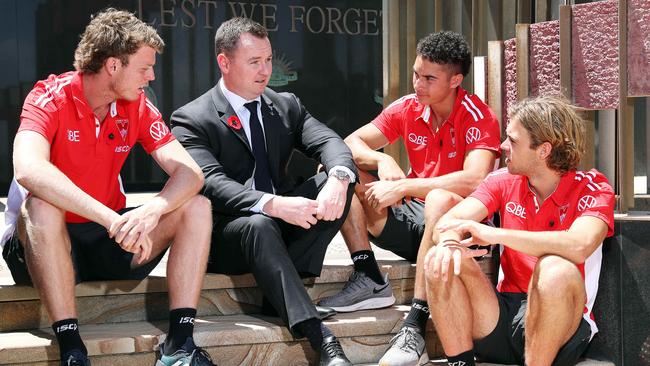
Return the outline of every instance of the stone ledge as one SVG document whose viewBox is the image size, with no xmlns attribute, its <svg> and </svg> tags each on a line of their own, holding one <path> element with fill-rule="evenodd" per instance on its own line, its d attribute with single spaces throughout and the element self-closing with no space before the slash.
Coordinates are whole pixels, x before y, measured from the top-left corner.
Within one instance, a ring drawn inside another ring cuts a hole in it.
<svg viewBox="0 0 650 366">
<path fill-rule="evenodd" d="M 141 281 L 131 280 L 101 281 L 85 282 L 76 286 L 76 296 L 79 297 L 167 292 L 166 278 L 158 276 L 151 276 Z M 236 275 L 206 274 L 203 284 L 203 290 L 257 287 L 252 274 Z M 313 279 L 306 279 L 304 282 L 307 287 L 317 284 L 344 283 L 352 272 L 352 265 L 339 265 L 325 264 L 321 276 Z M 10 278 L 4 278 L 4 283 L 0 283 L 0 302 L 23 300 L 39 300 L 37 292 L 32 286 L 15 286 Z M 390 279 L 395 280 L 415 277 L 415 266 L 404 260 L 397 261 L 378 261 L 382 272 L 388 273 Z M 484 260 L 479 262 L 484 272 L 489 274 L 493 272 L 492 261 Z"/>
<path fill-rule="evenodd" d="M 167 292 L 166 278 L 159 276 L 150 276 L 142 281 L 130 280 L 101 281 L 85 282 L 76 286 L 76 297 L 131 294 L 144 293 Z M 206 274 L 203 283 L 203 290 L 218 289 L 226 289 L 256 287 L 255 280 L 251 274 L 236 275 Z M 10 278 L 5 278 L 0 287 L 0 302 L 23 300 L 35 300 L 39 298 L 36 290 L 28 286 L 15 286 Z M 325 265 L 320 277 L 304 280 L 306 285 L 329 283 L 345 282 L 353 268 L 347 265 Z M 382 271 L 389 274 L 389 279 L 415 278 L 415 267 L 406 261 L 401 261 L 379 261 Z"/>
<path fill-rule="evenodd" d="M 278 318 L 244 315 L 203 317 L 195 321 L 195 342 L 207 349 L 219 365 L 235 365 L 256 363 L 272 365 L 305 364 L 316 357 L 305 341 L 299 342 L 294 340 Z M 94 364 L 125 364 L 129 359 L 132 365 L 135 359 L 153 359 L 159 343 L 163 341 L 167 326 L 166 322 L 136 322 L 125 324 L 106 324 L 82 326 L 81 333 Z M 387 309 L 340 314 L 325 322 L 340 339 L 346 352 L 354 363 L 376 362 L 386 348 L 391 336 L 398 331 L 403 319 L 409 310 L 409 306 L 397 306 Z M 52 362 L 58 358 L 58 348 L 53 342 L 53 335 L 49 327 L 28 332 L 0 333 L 0 364 Z M 430 330 L 427 334 L 427 346 L 432 357 L 439 355 L 440 349 L 435 334 Z M 287 355 L 294 358 L 296 362 L 288 362 Z M 289 349 L 289 354 L 281 355 Z"/>
<path fill-rule="evenodd" d="M 141 283 L 134 281 L 113 281 L 84 283 L 77 286 L 77 302 L 78 316 L 80 324 L 119 323 L 162 320 L 168 317 L 168 300 L 165 277 L 150 277 Z M 234 276 L 216 275 L 211 274 L 206 276 L 198 307 L 198 317 L 258 313 L 262 298 L 262 294 L 251 275 Z M 50 323 L 47 313 L 33 288 L 21 286 L 5 286 L 0 288 L 0 332 L 46 328 Z M 309 295 L 315 302 L 324 297 L 332 295 L 340 291 L 353 267 L 348 265 L 326 265 L 320 278 L 304 281 Z M 382 269 L 389 275 L 397 305 L 410 303 L 413 295 L 414 281 L 414 266 L 405 261 L 383 261 Z M 491 269 L 487 260 L 483 265 L 485 273 L 490 273 Z"/>
</svg>

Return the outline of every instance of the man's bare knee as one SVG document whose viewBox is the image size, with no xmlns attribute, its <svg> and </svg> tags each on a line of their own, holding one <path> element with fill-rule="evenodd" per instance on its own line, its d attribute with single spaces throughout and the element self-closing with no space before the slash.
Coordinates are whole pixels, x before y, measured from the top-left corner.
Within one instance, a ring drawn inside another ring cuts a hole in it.
<svg viewBox="0 0 650 366">
<path fill-rule="evenodd" d="M 451 192 L 444 189 L 432 189 L 427 195 L 425 201 L 425 216 L 431 216 L 427 218 L 436 220 L 459 202 L 460 197 Z M 426 224 L 436 224 L 427 221 Z"/>
<path fill-rule="evenodd" d="M 211 217 L 211 203 L 209 199 L 202 195 L 195 195 L 186 202 L 183 207 L 185 216 L 193 220 L 199 219 L 199 220 Z"/>
<path fill-rule="evenodd" d="M 575 264 L 568 260 L 562 257 L 554 255 L 548 255 L 540 257 L 535 266 L 531 280 L 530 290 L 545 296 L 554 296 L 565 297 L 569 294 L 574 293 L 583 292 L 583 281 L 580 272 Z"/>
<path fill-rule="evenodd" d="M 25 200 L 21 209 L 21 214 L 22 218 L 26 223 L 30 223 L 31 226 L 36 229 L 52 230 L 63 227 L 65 224 L 65 211 L 64 211 L 48 202 L 37 197 L 31 196 Z"/>
</svg>

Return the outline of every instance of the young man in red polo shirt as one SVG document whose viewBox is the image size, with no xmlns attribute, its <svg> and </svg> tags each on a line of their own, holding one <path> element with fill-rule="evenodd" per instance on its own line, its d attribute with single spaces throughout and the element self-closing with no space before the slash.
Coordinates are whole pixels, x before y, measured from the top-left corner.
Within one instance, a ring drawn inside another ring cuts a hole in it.
<svg viewBox="0 0 650 366">
<path fill-rule="evenodd" d="M 194 319 L 206 265 L 211 233 L 211 207 L 208 200 L 197 194 L 204 183 L 201 170 L 170 132 L 156 107 L 147 99 L 142 90 L 153 80 L 156 54 L 162 51 L 164 43 L 155 30 L 129 12 L 108 9 L 95 15 L 87 27 L 75 52 L 75 71 L 62 74 L 38 82 L 25 100 L 21 116 L 21 123 L 15 138 L 13 160 L 16 175 L 9 193 L 6 218 L 9 223 L 2 234 L 3 254 L 16 284 L 35 285 L 48 312 L 59 347 L 62 365 L 90 365 L 86 348 L 80 337 L 75 302 L 75 282 L 116 279 L 143 279 L 156 265 L 170 246 L 167 270 L 170 304 L 170 325 L 157 365 L 213 365 L 206 353 L 194 345 L 192 338 Z M 140 207 L 127 210 L 119 173 L 130 150 L 138 142 L 170 177 L 161 192 Z"/>
<path fill-rule="evenodd" d="M 395 301 L 387 277 L 382 277 L 370 247 L 368 233 L 372 242 L 413 262 L 421 262 L 428 247 L 419 250 L 422 239 L 425 234 L 424 219 L 435 220 L 473 191 L 489 172 L 493 170 L 499 149 L 500 138 L 498 122 L 489 108 L 478 97 L 468 94 L 460 85 L 471 64 L 471 54 L 467 43 L 460 34 L 444 31 L 429 35 L 418 42 L 416 59 L 413 68 L 413 86 L 415 93 L 402 97 L 391 104 L 376 118 L 347 137 L 345 141 L 351 149 L 360 173 L 360 181 L 347 219 L 341 231 L 353 259 L 355 270 L 341 292 L 320 301 L 320 305 L 331 307 L 338 311 L 350 311 L 391 306 Z M 392 343 L 403 344 L 399 339 L 407 338 L 415 341 L 415 345 L 405 349 L 416 349 L 415 363 L 424 350 L 423 334 L 428 313 L 425 297 L 424 277 L 420 270 L 416 276 L 413 305 L 405 324 L 406 334 L 402 334 Z M 409 157 L 410 171 L 406 176 L 392 157 L 377 150 L 395 142 L 399 137 L 403 140 Z M 388 362 L 394 357 L 389 355 L 381 362 Z"/>
<path fill-rule="evenodd" d="M 606 178 L 596 170 L 584 171 L 575 170 L 586 148 L 583 122 L 567 102 L 553 97 L 541 97 L 522 101 L 513 107 L 502 148 L 505 154 L 507 167 L 493 173 L 468 197 L 442 217 L 436 226 L 440 233 L 438 243 L 426 254 L 425 265 L 428 300 L 431 307 L 431 315 L 450 365 L 474 365 L 474 356 L 485 362 L 528 365 L 572 365 L 576 363 L 597 331 L 592 312 L 597 290 L 602 256 L 602 241 L 614 231 L 613 211 L 615 196 Z M 474 245 L 501 244 L 501 259 L 497 292 L 472 257 L 483 253 L 466 247 Z M 489 227 L 478 222 L 498 211 L 501 218 L 501 228 Z M 427 226 L 436 224 L 427 220 Z"/>
</svg>

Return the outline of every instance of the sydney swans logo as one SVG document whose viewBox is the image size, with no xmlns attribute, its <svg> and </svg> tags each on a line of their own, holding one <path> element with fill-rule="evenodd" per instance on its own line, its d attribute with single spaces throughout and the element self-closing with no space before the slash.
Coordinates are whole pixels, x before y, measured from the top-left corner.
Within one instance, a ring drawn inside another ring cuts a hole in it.
<svg viewBox="0 0 650 366">
<path fill-rule="evenodd" d="M 273 69 L 271 77 L 268 84 L 273 87 L 284 86 L 289 84 L 289 82 L 295 81 L 298 79 L 297 72 L 292 70 L 291 66 L 293 62 L 287 59 L 286 54 L 279 55 L 274 52 L 272 61 Z"/>
</svg>

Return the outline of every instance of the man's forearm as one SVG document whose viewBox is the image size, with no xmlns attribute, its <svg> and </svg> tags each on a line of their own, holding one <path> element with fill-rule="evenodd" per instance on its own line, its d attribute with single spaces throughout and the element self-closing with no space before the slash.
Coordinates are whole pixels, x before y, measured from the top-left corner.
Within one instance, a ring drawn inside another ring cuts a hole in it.
<svg viewBox="0 0 650 366">
<path fill-rule="evenodd" d="M 352 150 L 354 163 L 361 169 L 366 171 L 373 170 L 377 170 L 379 165 L 383 160 L 388 159 L 393 159 L 388 155 L 378 151 L 371 150 L 369 148 L 365 149 Z"/>
<path fill-rule="evenodd" d="M 401 188 L 405 196 L 418 197 L 426 197 L 427 194 L 434 189 L 444 189 L 459 195 L 465 197 L 472 193 L 483 178 L 476 174 L 463 171 L 459 171 L 437 177 L 429 178 L 408 178 L 404 179 L 400 182 Z"/>
<path fill-rule="evenodd" d="M 87 219 L 100 224 L 105 227 L 109 227 L 112 220 L 119 215 L 86 193 L 77 186 L 57 168 L 49 162 L 44 162 L 32 163 L 28 166 L 21 167 L 17 167 L 16 172 L 16 180 L 33 195 L 49 203 L 66 211 L 72 212 Z M 22 175 L 21 171 L 29 172 Z"/>
<path fill-rule="evenodd" d="M 577 264 L 584 262 L 590 253 L 588 251 L 589 243 L 584 240 L 579 233 L 567 231 L 555 231 L 533 232 L 498 228 L 494 228 L 494 237 L 489 240 L 495 244 L 501 244 L 523 253 L 536 257 L 540 257 L 546 255 L 557 255 L 567 259 Z"/>
<path fill-rule="evenodd" d="M 186 166 L 179 166 L 171 175 L 164 187 L 156 196 L 155 199 L 159 203 L 162 214 L 168 213 L 178 208 L 190 198 L 199 192 L 203 185 L 203 178 L 202 174 Z"/>
</svg>

